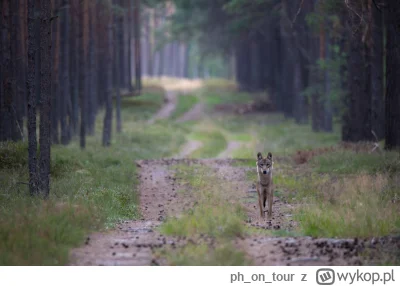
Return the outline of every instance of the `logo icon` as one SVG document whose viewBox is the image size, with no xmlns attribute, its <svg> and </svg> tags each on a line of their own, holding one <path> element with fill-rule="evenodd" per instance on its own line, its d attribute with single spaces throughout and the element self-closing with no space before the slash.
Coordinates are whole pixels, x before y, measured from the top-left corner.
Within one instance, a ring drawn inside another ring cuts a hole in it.
<svg viewBox="0 0 400 286">
<path fill-rule="evenodd" d="M 322 285 L 333 285 L 335 282 L 335 273 L 333 269 L 327 268 L 320 268 L 322 269 L 318 269 L 316 273 L 316 280 L 317 284 Z"/>
</svg>

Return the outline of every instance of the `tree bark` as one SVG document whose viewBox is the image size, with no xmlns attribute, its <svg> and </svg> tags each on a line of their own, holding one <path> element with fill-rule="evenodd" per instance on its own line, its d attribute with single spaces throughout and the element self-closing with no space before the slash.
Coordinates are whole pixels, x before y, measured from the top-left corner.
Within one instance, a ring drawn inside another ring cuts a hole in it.
<svg viewBox="0 0 400 286">
<path fill-rule="evenodd" d="M 35 39 L 36 34 L 35 31 L 36 22 L 35 15 L 35 4 L 36 0 L 29 0 L 28 3 L 28 69 L 26 86 L 27 84 L 27 99 L 28 121 L 27 125 L 28 133 L 28 147 L 29 187 L 30 195 L 34 195 L 38 194 L 38 183 L 39 185 L 37 169 L 37 151 L 36 122 L 36 104 L 35 81 L 35 55 L 38 51 L 37 41 Z"/>
<path fill-rule="evenodd" d="M 70 99 L 69 74 L 69 41 L 68 43 L 69 35 L 69 4 L 67 0 L 62 0 L 61 11 L 61 32 L 60 47 L 61 45 L 60 54 L 61 61 L 60 64 L 60 75 L 61 111 L 60 117 L 61 135 L 61 143 L 66 146 L 69 143 L 70 137 L 68 133 L 67 110 L 68 104 Z"/>
<path fill-rule="evenodd" d="M 62 102 L 61 103 L 62 98 L 59 94 L 60 88 L 59 89 L 60 81 L 60 67 L 59 60 L 60 56 L 59 41 L 59 37 L 60 33 L 58 32 L 59 28 L 59 19 L 55 19 L 49 23 L 51 23 L 52 35 L 51 42 L 52 40 L 52 64 L 53 72 L 52 70 L 51 92 L 52 94 L 51 99 L 52 103 L 51 114 L 51 136 L 53 144 L 60 144 L 59 135 L 59 125 L 61 116 Z M 59 6 L 59 0 L 51 0 L 53 8 L 53 14 L 58 14 Z"/>
<path fill-rule="evenodd" d="M 124 45 L 123 44 L 123 40 L 122 35 L 123 34 L 122 27 L 122 17 L 123 16 L 119 15 L 115 17 L 115 32 L 116 38 L 115 36 L 116 42 L 115 40 L 116 45 L 114 45 L 114 62 L 116 74 L 115 81 L 116 106 L 116 129 L 119 134 L 122 129 L 121 114 L 121 96 L 120 91 L 121 79 L 122 75 L 120 74 L 122 61 L 121 60 L 122 58 L 120 46 Z"/>
<path fill-rule="evenodd" d="M 359 16 L 350 11 L 349 26 L 353 29 L 350 41 L 350 48 L 348 64 L 349 64 L 348 73 L 349 78 L 348 79 L 349 88 L 348 99 L 345 103 L 347 107 L 345 118 L 342 127 L 345 132 L 342 132 L 342 136 L 343 141 L 351 141 L 353 142 L 374 140 L 371 130 L 371 106 L 370 61 L 370 49 L 365 42 L 363 42 L 363 30 L 360 26 L 360 21 Z M 359 2 L 353 1 L 353 6 L 356 11 L 361 11 L 365 18 L 366 12 L 362 8 Z"/>
<path fill-rule="evenodd" d="M 70 56 L 70 72 L 69 76 L 70 80 L 71 109 L 70 119 L 71 129 L 71 135 L 78 135 L 79 115 L 79 56 L 78 52 L 79 48 L 79 36 L 78 31 L 79 19 L 77 13 L 71 13 L 71 27 L 69 52 Z M 76 0 L 74 1 L 70 1 L 70 4 L 73 5 L 71 10 L 78 9 L 80 3 Z"/>
<path fill-rule="evenodd" d="M 387 70 L 386 79 L 386 92 L 385 107 L 386 111 L 385 120 L 385 149 L 389 150 L 400 149 L 400 81 L 399 83 L 400 75 L 400 1 L 387 1 L 387 12 L 385 16 L 387 31 L 387 43 L 386 66 Z"/>
<path fill-rule="evenodd" d="M 106 96 L 105 105 L 106 109 L 103 126 L 103 146 L 111 146 L 112 122 L 112 88 L 113 84 L 112 82 L 113 76 L 112 78 L 113 55 L 113 21 L 112 12 L 110 9 L 107 16 L 107 38 L 106 61 Z"/>
<path fill-rule="evenodd" d="M 89 17 L 89 35 L 88 58 L 88 80 L 87 78 L 89 90 L 88 99 L 88 125 L 87 123 L 88 131 L 87 129 L 89 135 L 94 135 L 95 131 L 95 122 L 97 111 L 97 95 L 96 68 L 95 70 L 96 64 L 96 58 L 95 53 L 96 45 L 94 32 L 95 34 L 95 4 L 91 3 L 88 11 Z"/>
<path fill-rule="evenodd" d="M 135 50 L 135 88 L 140 92 L 142 87 L 141 86 L 141 46 L 140 41 L 141 43 L 140 14 L 140 0 L 134 0 L 134 28 Z"/>
<path fill-rule="evenodd" d="M 385 132 L 384 119 L 385 121 L 384 110 L 384 91 L 383 78 L 384 80 L 383 71 L 383 40 L 384 36 L 383 23 L 383 6 L 380 12 L 373 3 L 370 3 L 371 7 L 372 19 L 371 27 L 372 31 L 371 60 L 371 86 L 372 98 L 371 121 L 372 129 L 379 139 L 383 139 Z"/>
<path fill-rule="evenodd" d="M 51 157 L 50 150 L 51 146 L 50 127 L 51 93 L 51 81 L 52 77 L 51 74 L 52 70 L 51 51 L 51 5 L 49 1 L 45 0 L 40 0 L 42 14 L 40 32 L 41 65 L 41 73 L 40 88 L 41 92 L 40 109 L 40 138 L 39 142 L 40 146 L 40 156 L 39 160 L 40 174 L 40 183 L 39 188 L 42 195 L 46 198 L 49 196 L 50 188 L 50 161 Z"/>
<path fill-rule="evenodd" d="M 87 94 L 84 92 L 87 90 L 86 79 L 87 74 L 86 72 L 87 66 L 86 68 L 85 37 L 85 13 L 87 13 L 86 8 L 86 0 L 80 0 L 79 19 L 79 86 L 80 108 L 80 146 L 83 150 L 86 145 L 86 135 L 87 103 L 86 105 Z"/>
<path fill-rule="evenodd" d="M 129 9 L 128 13 L 128 87 L 130 92 L 133 92 L 132 77 L 132 27 L 133 23 L 132 6 L 132 0 L 128 0 Z"/>
<path fill-rule="evenodd" d="M 16 107 L 15 103 L 17 97 L 16 86 L 15 60 L 16 56 L 15 51 L 15 32 L 13 26 L 12 8 L 14 4 L 9 1 L 3 1 L 2 6 L 3 35 L 2 41 L 3 45 L 2 58 L 3 58 L 2 81 L 4 98 L 2 103 L 3 125 L 3 140 L 11 140 L 16 141 L 18 140 L 17 133 L 17 126 Z"/>
</svg>

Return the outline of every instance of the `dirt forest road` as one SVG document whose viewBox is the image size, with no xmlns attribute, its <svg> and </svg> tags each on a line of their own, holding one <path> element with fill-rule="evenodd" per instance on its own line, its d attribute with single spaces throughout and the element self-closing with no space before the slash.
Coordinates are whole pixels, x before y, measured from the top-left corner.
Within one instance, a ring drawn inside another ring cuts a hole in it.
<svg viewBox="0 0 400 286">
<path fill-rule="evenodd" d="M 180 249 L 191 243 L 206 243 L 212 250 L 214 241 L 212 237 L 203 237 L 202 241 L 195 241 L 182 236 L 166 236 L 160 233 L 159 228 L 167 219 L 182 216 L 195 207 L 198 201 L 192 196 L 183 195 L 182 190 L 188 186 L 185 181 L 177 175 L 177 166 L 199 170 L 204 167 L 210 169 L 212 174 L 218 178 L 218 190 L 229 193 L 229 197 L 234 198 L 246 212 L 247 219 L 242 222 L 250 229 L 245 236 L 232 239 L 234 247 L 242 251 L 251 265 L 363 265 L 373 261 L 376 250 L 382 248 L 400 248 L 400 240 L 388 239 L 339 239 L 302 237 L 289 235 L 299 225 L 293 218 L 293 212 L 296 206 L 287 202 L 284 195 L 274 195 L 272 220 L 260 219 L 255 184 L 248 176 L 249 172 L 255 172 L 254 168 L 240 160 L 228 159 L 233 150 L 241 147 L 240 142 L 229 142 L 226 150 L 220 153 L 217 159 L 184 159 L 191 153 L 202 146 L 202 142 L 189 140 L 174 159 L 144 160 L 135 162 L 139 171 L 138 178 L 140 183 L 137 190 L 140 202 L 141 220 L 126 221 L 117 225 L 116 229 L 95 233 L 88 236 L 81 247 L 70 251 L 70 265 L 170 265 L 169 261 L 159 253 L 164 249 Z M 148 123 L 152 123 L 158 119 L 168 118 L 176 107 L 178 88 L 168 86 L 166 96 L 166 104 Z M 196 118 L 204 109 L 197 105 L 181 117 L 183 121 L 195 114 Z M 274 158 L 281 163 L 292 164 L 290 158 Z M 198 85 L 188 84 L 186 88 L 198 88 Z M 285 171 L 278 168 L 273 171 L 277 174 Z M 266 232 L 273 231 L 275 235 Z"/>
<path fill-rule="evenodd" d="M 175 176 L 174 166 L 183 165 L 199 168 L 205 166 L 213 169 L 222 181 L 237 186 L 226 191 L 234 192 L 233 196 L 237 196 L 247 213 L 247 223 L 250 228 L 291 231 L 296 224 L 292 219 L 293 206 L 277 197 L 274 198 L 274 209 L 273 216 L 271 221 L 260 219 L 256 201 L 256 194 L 254 182 L 247 180 L 246 174 L 250 167 L 242 167 L 229 159 L 206 159 L 202 160 L 174 159 L 163 159 L 137 162 L 140 172 L 139 176 L 140 184 L 139 189 L 140 207 L 143 218 L 137 221 L 127 221 L 118 225 L 117 229 L 107 232 L 93 234 L 87 237 L 84 245 L 80 248 L 73 250 L 71 254 L 71 265 L 168 265 L 168 261 L 157 256 L 157 250 L 166 247 L 179 248 L 188 243 L 186 237 L 169 237 L 161 235 L 157 228 L 166 218 L 177 216 L 194 207 L 194 201 L 178 192 L 183 182 Z M 265 235 L 256 234 L 234 239 L 234 244 L 240 249 L 244 251 L 253 265 L 363 265 L 363 259 L 360 255 L 360 251 L 367 248 L 375 248 L 380 244 L 386 244 L 391 241 L 378 240 L 338 239 L 315 239 L 308 237 L 273 237 Z"/>
</svg>

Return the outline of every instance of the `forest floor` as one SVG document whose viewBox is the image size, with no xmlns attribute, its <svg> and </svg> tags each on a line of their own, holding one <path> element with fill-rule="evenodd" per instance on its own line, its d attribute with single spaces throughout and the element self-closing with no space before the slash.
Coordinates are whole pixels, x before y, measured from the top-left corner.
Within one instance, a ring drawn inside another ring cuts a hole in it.
<svg viewBox="0 0 400 286">
<path fill-rule="evenodd" d="M 107 231 L 96 232 L 87 236 L 83 245 L 70 251 L 70 265 L 375 265 L 398 264 L 400 255 L 399 218 L 399 163 L 393 158 L 393 154 L 369 154 L 371 148 L 369 144 L 348 145 L 338 144 L 338 134 L 313 134 L 306 126 L 296 126 L 284 120 L 279 114 L 258 112 L 249 101 L 257 100 L 248 95 L 222 90 L 212 85 L 201 88 L 197 83 L 190 88 L 187 82 L 183 91 L 175 81 L 174 88 L 163 87 L 167 90 L 165 104 L 146 123 L 151 125 L 171 121 L 185 128 L 185 141 L 176 152 L 162 159 L 136 160 L 138 186 L 135 190 L 138 199 L 140 219 L 126 220 Z M 255 155 L 259 151 L 272 152 L 274 156 L 274 192 L 273 215 L 271 220 L 259 218 L 256 188 Z"/>
<path fill-rule="evenodd" d="M 234 83 L 220 80 L 197 81 L 163 78 L 145 80 L 142 96 L 122 98 L 122 133 L 113 132 L 111 146 L 106 149 L 101 146 L 103 111 L 97 116 L 95 134 L 87 137 L 86 149 L 81 150 L 77 136 L 68 146 L 53 145 L 51 157 L 51 190 L 49 199 L 45 201 L 28 196 L 27 142 L 0 143 L 0 260 L 0 265 L 317 265 L 399 265 L 400 203 L 400 157 L 396 152 L 372 152 L 372 144 L 340 144 L 340 125 L 335 123 L 333 133 L 314 133 L 309 125 L 298 125 L 272 109 L 265 95 L 237 92 Z M 255 154 L 259 151 L 272 153 L 274 157 L 274 203 L 272 220 L 259 218 L 256 190 Z"/>
</svg>

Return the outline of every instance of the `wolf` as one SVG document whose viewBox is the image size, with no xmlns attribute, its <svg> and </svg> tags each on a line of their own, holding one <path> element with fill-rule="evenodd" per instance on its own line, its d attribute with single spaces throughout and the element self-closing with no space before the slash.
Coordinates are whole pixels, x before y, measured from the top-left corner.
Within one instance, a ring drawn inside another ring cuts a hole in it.
<svg viewBox="0 0 400 286">
<path fill-rule="evenodd" d="M 258 196 L 260 211 L 261 218 L 265 218 L 265 212 L 266 202 L 268 199 L 268 218 L 270 219 L 272 215 L 273 193 L 273 165 L 272 154 L 269 152 L 266 158 L 263 158 L 262 153 L 258 151 L 256 165 L 257 169 L 258 181 L 256 185 Z"/>
</svg>

